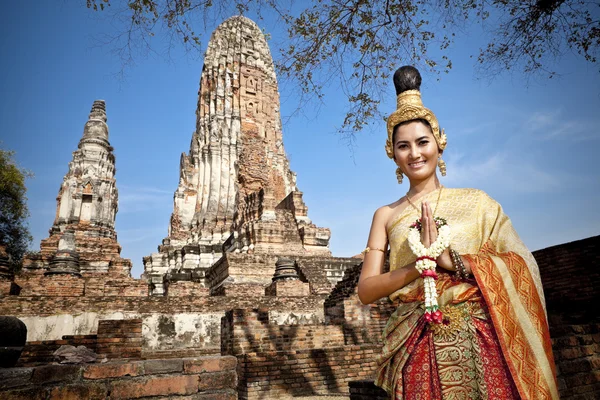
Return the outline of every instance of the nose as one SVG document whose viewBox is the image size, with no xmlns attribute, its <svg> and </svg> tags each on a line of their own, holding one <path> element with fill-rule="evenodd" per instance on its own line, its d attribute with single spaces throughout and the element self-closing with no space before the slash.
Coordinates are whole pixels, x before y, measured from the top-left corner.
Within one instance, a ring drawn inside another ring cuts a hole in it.
<svg viewBox="0 0 600 400">
<path fill-rule="evenodd" d="M 411 146 L 409 155 L 411 159 L 417 159 L 420 155 L 420 153 L 418 147 L 413 145 L 414 146 Z"/>
</svg>

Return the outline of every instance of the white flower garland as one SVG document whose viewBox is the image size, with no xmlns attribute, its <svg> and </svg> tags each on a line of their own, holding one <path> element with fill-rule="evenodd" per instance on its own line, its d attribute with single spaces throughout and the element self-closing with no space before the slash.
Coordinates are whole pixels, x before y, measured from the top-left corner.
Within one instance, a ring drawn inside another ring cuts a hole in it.
<svg viewBox="0 0 600 400">
<path fill-rule="evenodd" d="M 425 318 L 436 323 L 442 323 L 442 314 L 439 308 L 437 297 L 438 297 L 435 282 L 437 275 L 435 271 L 437 265 L 435 260 L 439 257 L 450 244 L 451 234 L 451 230 L 445 220 L 436 216 L 434 219 L 438 230 L 438 236 L 436 240 L 428 249 L 421 242 L 420 230 L 421 226 L 420 220 L 410 226 L 408 237 L 409 245 L 412 251 L 417 257 L 416 268 L 423 278 L 425 298 Z"/>
</svg>

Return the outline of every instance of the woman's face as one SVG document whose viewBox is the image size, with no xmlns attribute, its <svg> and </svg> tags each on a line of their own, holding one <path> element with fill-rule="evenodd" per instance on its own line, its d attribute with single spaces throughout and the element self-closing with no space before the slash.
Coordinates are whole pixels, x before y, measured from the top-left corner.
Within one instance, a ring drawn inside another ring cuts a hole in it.
<svg viewBox="0 0 600 400">
<path fill-rule="evenodd" d="M 397 127 L 394 139 L 394 160 L 398 166 L 411 182 L 417 182 L 428 178 L 435 173 L 439 152 L 437 144 L 429 126 L 419 121 L 414 121 Z"/>
</svg>

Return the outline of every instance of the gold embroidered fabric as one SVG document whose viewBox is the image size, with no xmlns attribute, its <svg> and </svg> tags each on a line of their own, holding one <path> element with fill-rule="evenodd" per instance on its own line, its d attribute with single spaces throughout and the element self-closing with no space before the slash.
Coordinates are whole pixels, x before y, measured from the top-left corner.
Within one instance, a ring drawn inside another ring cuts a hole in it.
<svg viewBox="0 0 600 400">
<path fill-rule="evenodd" d="M 442 324 L 430 325 L 433 332 L 433 338 L 442 394 L 442 399 L 488 399 L 487 386 L 484 377 L 484 369 L 475 326 L 472 318 L 488 320 L 479 303 L 466 302 L 456 306 L 452 305 L 444 307 L 442 311 L 445 317 L 450 319 L 452 327 Z"/>
<path fill-rule="evenodd" d="M 451 247 L 460 254 L 477 254 L 482 247 L 490 240 L 495 243 L 497 252 L 506 252 L 510 251 L 517 254 L 524 259 L 531 274 L 538 294 L 545 308 L 541 279 L 537 264 L 533 256 L 520 239 L 513 227 L 511 221 L 504 213 L 500 205 L 484 192 L 477 189 L 460 189 L 444 188 L 438 205 L 436 201 L 438 192 L 436 190 L 419 199 L 417 206 L 423 201 L 427 200 L 434 210 L 437 206 L 437 216 L 445 218 L 452 230 Z M 390 270 L 400 268 L 415 261 L 416 257 L 410 250 L 407 239 L 410 225 L 421 216 L 413 207 L 406 207 L 388 227 L 388 238 L 390 245 Z M 389 296 L 392 301 L 399 299 L 404 302 L 414 302 L 422 285 L 422 279 L 420 278 Z"/>
</svg>

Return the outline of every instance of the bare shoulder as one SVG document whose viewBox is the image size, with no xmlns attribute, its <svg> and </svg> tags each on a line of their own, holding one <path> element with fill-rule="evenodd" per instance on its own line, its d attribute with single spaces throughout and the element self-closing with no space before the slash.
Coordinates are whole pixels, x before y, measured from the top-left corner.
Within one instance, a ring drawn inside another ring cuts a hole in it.
<svg viewBox="0 0 600 400">
<path fill-rule="evenodd" d="M 394 202 L 383 206 L 378 208 L 375 212 L 374 218 L 378 218 L 377 219 L 381 218 L 385 220 L 389 219 L 397 210 L 401 203 L 402 203 L 401 200 L 398 200 Z"/>
<path fill-rule="evenodd" d="M 389 224 L 406 206 L 406 202 L 399 198 L 399 200 L 381 207 L 376 210 L 373 220 L 374 223 L 377 223 L 387 228 Z"/>
</svg>

